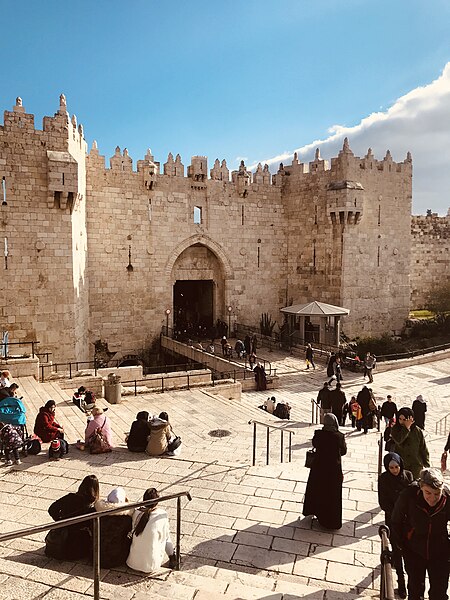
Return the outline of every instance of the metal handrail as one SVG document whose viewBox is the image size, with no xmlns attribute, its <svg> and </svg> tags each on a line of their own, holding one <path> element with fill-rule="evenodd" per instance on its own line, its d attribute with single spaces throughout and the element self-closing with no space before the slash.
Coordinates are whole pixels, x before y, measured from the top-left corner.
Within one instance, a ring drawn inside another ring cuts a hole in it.
<svg viewBox="0 0 450 600">
<path fill-rule="evenodd" d="M 383 443 L 384 441 L 383 434 L 380 434 L 380 436 L 378 442 L 378 476 L 380 476 L 382 472 L 382 468 L 383 450 Z"/>
<path fill-rule="evenodd" d="M 450 413 L 449 413 L 443 417 L 438 421 L 436 422 L 435 427 L 435 433 L 441 435 L 442 435 L 442 424 L 444 424 L 444 434 L 447 433 L 447 421 L 450 417 Z"/>
<path fill-rule="evenodd" d="M 292 462 L 292 435 L 295 435 L 295 431 L 291 429 L 280 426 L 264 423 L 264 422 L 252 419 L 247 424 L 253 424 L 253 443 L 252 466 L 255 466 L 256 462 L 256 436 L 257 424 L 266 427 L 266 465 L 269 465 L 270 436 L 270 429 L 276 430 L 280 430 L 280 462 L 284 463 L 284 432 L 289 432 L 288 461 Z"/>
<path fill-rule="evenodd" d="M 177 518 L 176 541 L 175 551 L 176 561 L 175 570 L 179 570 L 180 564 L 181 519 L 181 497 L 184 496 L 191 502 L 192 498 L 189 492 L 185 491 L 157 498 L 153 500 L 141 501 L 120 506 L 119 508 L 110 509 L 70 518 L 29 528 L 13 531 L 8 533 L 0 534 L 0 543 L 13 539 L 27 536 L 42 532 L 88 521 L 93 521 L 93 569 L 94 591 L 94 600 L 100 600 L 100 519 L 105 516 L 123 513 L 124 510 L 128 510 L 136 508 L 149 507 L 167 500 L 177 498 Z"/>
<path fill-rule="evenodd" d="M 381 556 L 380 554 L 381 571 L 380 600 L 395 600 L 392 570 L 393 557 L 389 545 L 389 528 L 385 525 L 381 525 L 379 528 L 379 533 L 381 540 Z"/>
<path fill-rule="evenodd" d="M 318 402 L 313 398 L 311 400 L 311 425 L 314 425 L 319 424 L 319 414 L 320 406 Z"/>
<path fill-rule="evenodd" d="M 8 348 L 15 345 L 18 346 L 24 346 L 31 345 L 31 354 L 34 359 L 36 354 L 35 350 L 35 346 L 41 342 L 35 340 L 31 340 L 33 341 L 29 341 L 11 342 L 9 341 L 5 343 L 0 343 L 1 349 L 3 353 L 0 358 L 6 361 L 8 360 Z"/>
</svg>

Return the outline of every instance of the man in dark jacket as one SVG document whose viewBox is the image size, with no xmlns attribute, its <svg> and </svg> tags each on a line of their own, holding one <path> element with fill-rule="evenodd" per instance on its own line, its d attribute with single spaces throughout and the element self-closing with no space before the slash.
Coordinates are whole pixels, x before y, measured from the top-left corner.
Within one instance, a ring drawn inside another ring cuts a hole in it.
<svg viewBox="0 0 450 600">
<path fill-rule="evenodd" d="M 394 507 L 391 522 L 393 539 L 403 553 L 408 579 L 408 600 L 418 600 L 423 599 L 425 591 L 425 578 L 427 571 L 430 585 L 428 600 L 444 600 L 448 598 L 447 591 L 449 576 L 449 561 L 450 557 L 447 524 L 450 520 L 450 501 L 449 490 L 444 486 L 444 482 L 440 474 L 432 469 L 423 469 L 419 481 L 412 484 L 401 493 Z"/>
<path fill-rule="evenodd" d="M 425 414 L 427 411 L 427 406 L 425 401 L 422 396 L 423 395 L 418 395 L 412 404 L 412 408 L 414 415 L 415 424 L 423 430 L 424 430 L 425 426 Z"/>
<path fill-rule="evenodd" d="M 323 424 L 323 419 L 326 414 L 331 412 L 331 403 L 329 386 L 328 382 L 325 382 L 322 389 L 319 392 L 317 398 L 317 403 L 320 407 L 320 423 Z"/>
<path fill-rule="evenodd" d="M 340 383 L 337 383 L 335 389 L 330 391 L 329 393 L 331 404 L 332 413 L 336 416 L 339 424 L 342 424 L 343 408 L 346 402 L 346 397 L 344 392 L 342 391 Z"/>
<path fill-rule="evenodd" d="M 395 403 L 392 399 L 392 395 L 387 395 L 387 400 L 382 404 L 380 416 L 385 419 L 385 425 L 388 426 L 390 421 L 395 417 L 397 419 L 397 407 Z"/>
</svg>

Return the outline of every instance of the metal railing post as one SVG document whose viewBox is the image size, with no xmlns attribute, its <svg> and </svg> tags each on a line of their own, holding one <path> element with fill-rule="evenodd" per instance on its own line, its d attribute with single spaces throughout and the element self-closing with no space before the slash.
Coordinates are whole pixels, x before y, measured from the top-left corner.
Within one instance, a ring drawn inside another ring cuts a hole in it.
<svg viewBox="0 0 450 600">
<path fill-rule="evenodd" d="M 382 465 L 383 445 L 383 436 L 381 433 L 378 442 L 379 447 L 378 458 L 378 475 L 381 475 L 382 469 Z"/>
<path fill-rule="evenodd" d="M 253 424 L 253 455 L 252 466 L 255 466 L 256 462 L 256 433 L 257 425 L 255 421 Z"/>
<path fill-rule="evenodd" d="M 134 383 L 134 394 L 136 398 L 137 395 L 137 381 L 135 378 Z"/>
<path fill-rule="evenodd" d="M 72 363 L 69 363 L 69 379 L 72 379 Z"/>
<path fill-rule="evenodd" d="M 281 436 L 280 434 L 281 442 L 281 458 L 280 462 L 283 463 L 283 457 L 284 451 L 283 453 L 284 443 L 283 445 L 284 439 L 284 433 L 282 429 L 281 432 Z"/>
<path fill-rule="evenodd" d="M 177 499 L 177 526 L 176 543 L 176 547 L 175 551 L 176 555 L 176 565 L 175 570 L 180 570 L 180 556 L 181 534 L 181 499 L 179 496 Z"/>
<path fill-rule="evenodd" d="M 311 399 L 311 425 L 314 425 L 314 401 L 315 400 Z"/>
<path fill-rule="evenodd" d="M 35 353 L 34 348 L 35 342 L 33 341 L 31 342 L 32 350 L 32 358 L 34 358 L 35 357 Z"/>
<path fill-rule="evenodd" d="M 94 588 L 94 600 L 100 600 L 100 517 L 93 518 L 93 566 Z"/>
<path fill-rule="evenodd" d="M 392 571 L 392 564 L 393 560 L 392 553 L 389 548 L 389 528 L 382 524 L 379 528 L 379 533 L 381 540 L 381 553 L 380 557 L 381 567 L 381 575 L 380 596 L 381 600 L 395 600 Z"/>
<path fill-rule="evenodd" d="M 269 427 L 266 427 L 266 465 L 269 465 L 269 458 L 270 440 L 270 432 Z"/>
<path fill-rule="evenodd" d="M 190 376 L 188 372 L 187 377 L 187 388 L 189 391 L 190 387 Z"/>
<path fill-rule="evenodd" d="M 293 461 L 292 460 L 292 432 L 289 432 L 289 452 L 288 456 L 289 458 L 289 462 Z"/>
</svg>

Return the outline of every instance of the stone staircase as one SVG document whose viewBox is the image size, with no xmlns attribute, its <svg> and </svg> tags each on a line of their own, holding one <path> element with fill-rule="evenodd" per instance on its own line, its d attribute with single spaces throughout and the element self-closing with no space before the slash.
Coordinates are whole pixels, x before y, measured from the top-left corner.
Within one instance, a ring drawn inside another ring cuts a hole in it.
<svg viewBox="0 0 450 600">
<path fill-rule="evenodd" d="M 192 502 L 183 501 L 181 552 L 182 560 L 180 573 L 164 569 L 155 577 L 144 577 L 125 568 L 101 571 L 101 597 L 115 600 L 168 599 L 214 600 L 219 599 L 291 600 L 295 598 L 318 600 L 377 597 L 379 582 L 379 543 L 377 530 L 384 517 L 379 511 L 376 492 L 377 434 L 360 435 L 345 429 L 349 451 L 344 459 L 343 528 L 335 532 L 322 530 L 315 521 L 301 516 L 303 495 L 308 475 L 303 462 L 314 428 L 308 425 L 310 412 L 309 399 L 323 374 L 297 373 L 284 380 L 282 393 L 293 405 L 292 415 L 296 420 L 285 424 L 295 430 L 293 463 L 279 464 L 278 436 L 271 436 L 271 464 L 267 467 L 264 460 L 265 429 L 258 433 L 258 464 L 251 468 L 252 427 L 247 424 L 250 419 L 283 424 L 256 408 L 268 395 L 264 392 L 247 393 L 239 401 L 218 397 L 206 390 L 199 389 L 127 398 L 123 404 L 111 406 L 109 410 L 117 442 L 111 455 L 90 456 L 72 447 L 66 459 L 49 463 L 44 454 L 26 458 L 19 467 L 0 469 L 0 531 L 4 532 L 48 522 L 47 508 L 53 500 L 74 489 L 86 474 L 95 472 L 101 483 L 101 494 L 105 495 L 116 485 L 123 485 L 131 499 L 139 499 L 147 487 L 154 485 L 163 493 L 190 490 Z M 8 541 L 0 546 L 0 581 L 4 599 L 81 599 L 92 595 L 92 569 L 88 564 L 56 562 L 43 554 L 43 534 Z M 183 438 L 182 455 L 176 458 L 155 458 L 127 453 L 123 438 L 137 412 L 144 409 L 154 413 L 167 409 L 175 431 Z M 28 422 L 32 423 L 39 407 L 50 397 L 56 400 L 58 417 L 65 427 L 71 442 L 82 436 L 85 424 L 84 416 L 70 401 L 71 396 L 54 382 L 40 384 L 25 377 L 19 381 L 28 411 Z M 407 389 L 412 397 L 428 385 L 431 399 L 432 381 L 441 382 L 450 365 L 440 363 L 436 369 L 421 367 L 419 379 L 415 371 L 387 373 L 376 377 L 381 393 Z M 433 431 L 432 422 L 449 409 L 448 389 L 441 385 L 429 405 L 429 432 Z M 427 437 L 433 464 L 438 465 L 444 439 L 428 432 Z M 231 432 L 226 438 L 211 438 L 209 431 L 223 428 Z M 173 529 L 175 525 L 175 504 L 166 505 Z"/>
</svg>

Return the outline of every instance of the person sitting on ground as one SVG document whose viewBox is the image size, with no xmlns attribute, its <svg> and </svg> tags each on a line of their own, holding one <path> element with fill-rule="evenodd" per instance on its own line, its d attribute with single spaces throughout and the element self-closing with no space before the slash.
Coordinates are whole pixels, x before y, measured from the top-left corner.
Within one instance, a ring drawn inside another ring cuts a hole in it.
<svg viewBox="0 0 450 600">
<path fill-rule="evenodd" d="M 170 437 L 166 454 L 169 456 L 176 456 L 180 455 L 181 451 L 181 439 L 176 436 L 171 425 L 169 421 L 169 417 L 167 412 L 164 411 L 159 414 L 159 418 L 165 421 L 169 424 L 170 432 Z"/>
<path fill-rule="evenodd" d="M 155 503 L 148 507 L 135 509 L 133 516 L 133 531 L 131 547 L 126 563 L 131 569 L 148 574 L 157 571 L 161 566 L 166 555 L 169 557 L 169 567 L 173 569 L 176 565 L 176 558 L 173 544 L 170 537 L 169 523 L 167 513 Z M 159 495 L 155 488 L 149 488 L 144 494 L 143 501 L 158 499 Z"/>
<path fill-rule="evenodd" d="M 88 390 L 83 386 L 80 386 L 77 391 L 73 394 L 72 401 L 81 411 L 85 413 L 89 413 L 95 405 L 95 395 L 92 391 Z"/>
<path fill-rule="evenodd" d="M 82 522 L 49 532 L 46 538 L 46 545 L 45 552 L 46 556 L 60 560 L 76 560 L 88 557 L 91 547 L 91 527 L 89 522 Z M 89 514 L 95 512 L 94 503 L 99 497 L 99 483 L 96 475 L 88 475 L 81 482 L 76 493 L 70 493 L 51 504 L 48 510 L 49 514 L 56 522 L 71 517 Z M 64 529 L 64 544 L 60 543 L 62 534 L 60 529 Z"/>
<path fill-rule="evenodd" d="M 16 427 L 10 424 L 5 424 L 0 421 L 0 440 L 5 457 L 5 466 L 9 466 L 13 464 L 12 456 L 14 459 L 14 464 L 18 465 L 22 463 L 19 456 L 19 450 L 23 445 L 24 443 L 21 432 L 20 427 Z"/>
<path fill-rule="evenodd" d="M 48 453 L 49 460 L 58 460 L 64 457 L 64 455 L 68 453 L 69 449 L 68 443 L 63 439 L 56 438 L 50 442 Z"/>
<path fill-rule="evenodd" d="M 215 353 L 214 340 L 212 340 L 208 346 L 207 348 L 207 352 L 213 354 Z"/>
<path fill-rule="evenodd" d="M 394 508 L 397 499 L 401 492 L 409 486 L 413 480 L 412 472 L 404 469 L 403 460 L 398 454 L 391 452 L 384 456 L 383 463 L 386 470 L 379 476 L 378 483 L 378 494 L 379 504 L 382 510 L 385 511 L 385 523 L 391 531 L 392 524 L 391 521 Z M 400 598 L 407 598 L 401 550 L 391 539 L 392 544 L 393 564 L 397 574 L 398 584 L 398 591 Z"/>
<path fill-rule="evenodd" d="M 268 412 L 269 414 L 273 414 L 275 409 L 276 401 L 275 395 L 271 397 L 267 398 L 264 403 L 262 408 Z"/>
<path fill-rule="evenodd" d="M 109 418 L 104 414 L 104 410 L 100 407 L 94 406 L 91 412 L 92 418 L 88 423 L 85 432 L 85 444 L 88 449 L 89 447 L 89 440 L 94 433 L 99 429 L 100 429 L 103 435 L 111 448 L 113 447 L 113 439 L 111 423 Z"/>
<path fill-rule="evenodd" d="M 8 387 L 1 387 L 0 390 L 0 401 L 7 398 L 13 397 L 17 397 L 18 395 L 17 389 L 18 391 L 19 387 L 20 386 L 16 383 L 10 383 L 12 384 Z"/>
<path fill-rule="evenodd" d="M 141 411 L 136 415 L 136 420 L 132 423 L 130 431 L 126 438 L 127 446 L 130 452 L 145 452 L 147 445 L 147 439 L 150 433 L 149 413 L 146 411 Z"/>
<path fill-rule="evenodd" d="M 395 444 L 395 452 L 401 456 L 403 460 L 405 468 L 413 473 L 414 478 L 418 479 L 422 468 L 430 466 L 428 449 L 426 445 L 423 433 L 421 429 L 417 427 L 414 421 L 414 414 L 411 408 L 407 407 L 403 407 L 398 412 L 398 420 L 391 430 L 391 436 Z"/>
<path fill-rule="evenodd" d="M 54 439 L 58 438 L 60 439 L 64 439 L 64 429 L 55 419 L 56 409 L 56 405 L 55 401 L 50 399 L 43 407 L 41 407 L 35 421 L 34 432 L 44 443 L 50 442 Z"/>
<path fill-rule="evenodd" d="M 132 529 L 132 519 L 133 509 L 126 509 L 128 501 L 125 490 L 121 487 L 117 487 L 110 492 L 105 500 L 101 499 L 97 499 L 94 505 L 97 512 L 114 509 L 124 505 L 124 511 L 113 515 L 107 515 L 100 518 L 100 566 L 103 568 L 111 568 L 120 566 L 126 563 L 131 544 L 131 540 L 128 535 Z"/>
<path fill-rule="evenodd" d="M 4 370 L 0 372 L 0 388 L 6 387 L 6 388 L 10 386 L 10 378 L 11 376 L 9 371 L 8 370 Z"/>
<path fill-rule="evenodd" d="M 277 403 L 277 404 L 273 413 L 274 415 L 275 416 L 281 419 L 289 420 L 290 419 L 290 415 L 291 407 L 288 403 L 282 400 Z"/>
<path fill-rule="evenodd" d="M 168 452 L 168 446 L 169 442 L 172 438 L 172 433 L 171 428 L 167 420 L 160 416 L 158 417 L 154 417 L 150 423 L 150 432 L 145 452 L 151 456 L 160 456 Z"/>
</svg>

